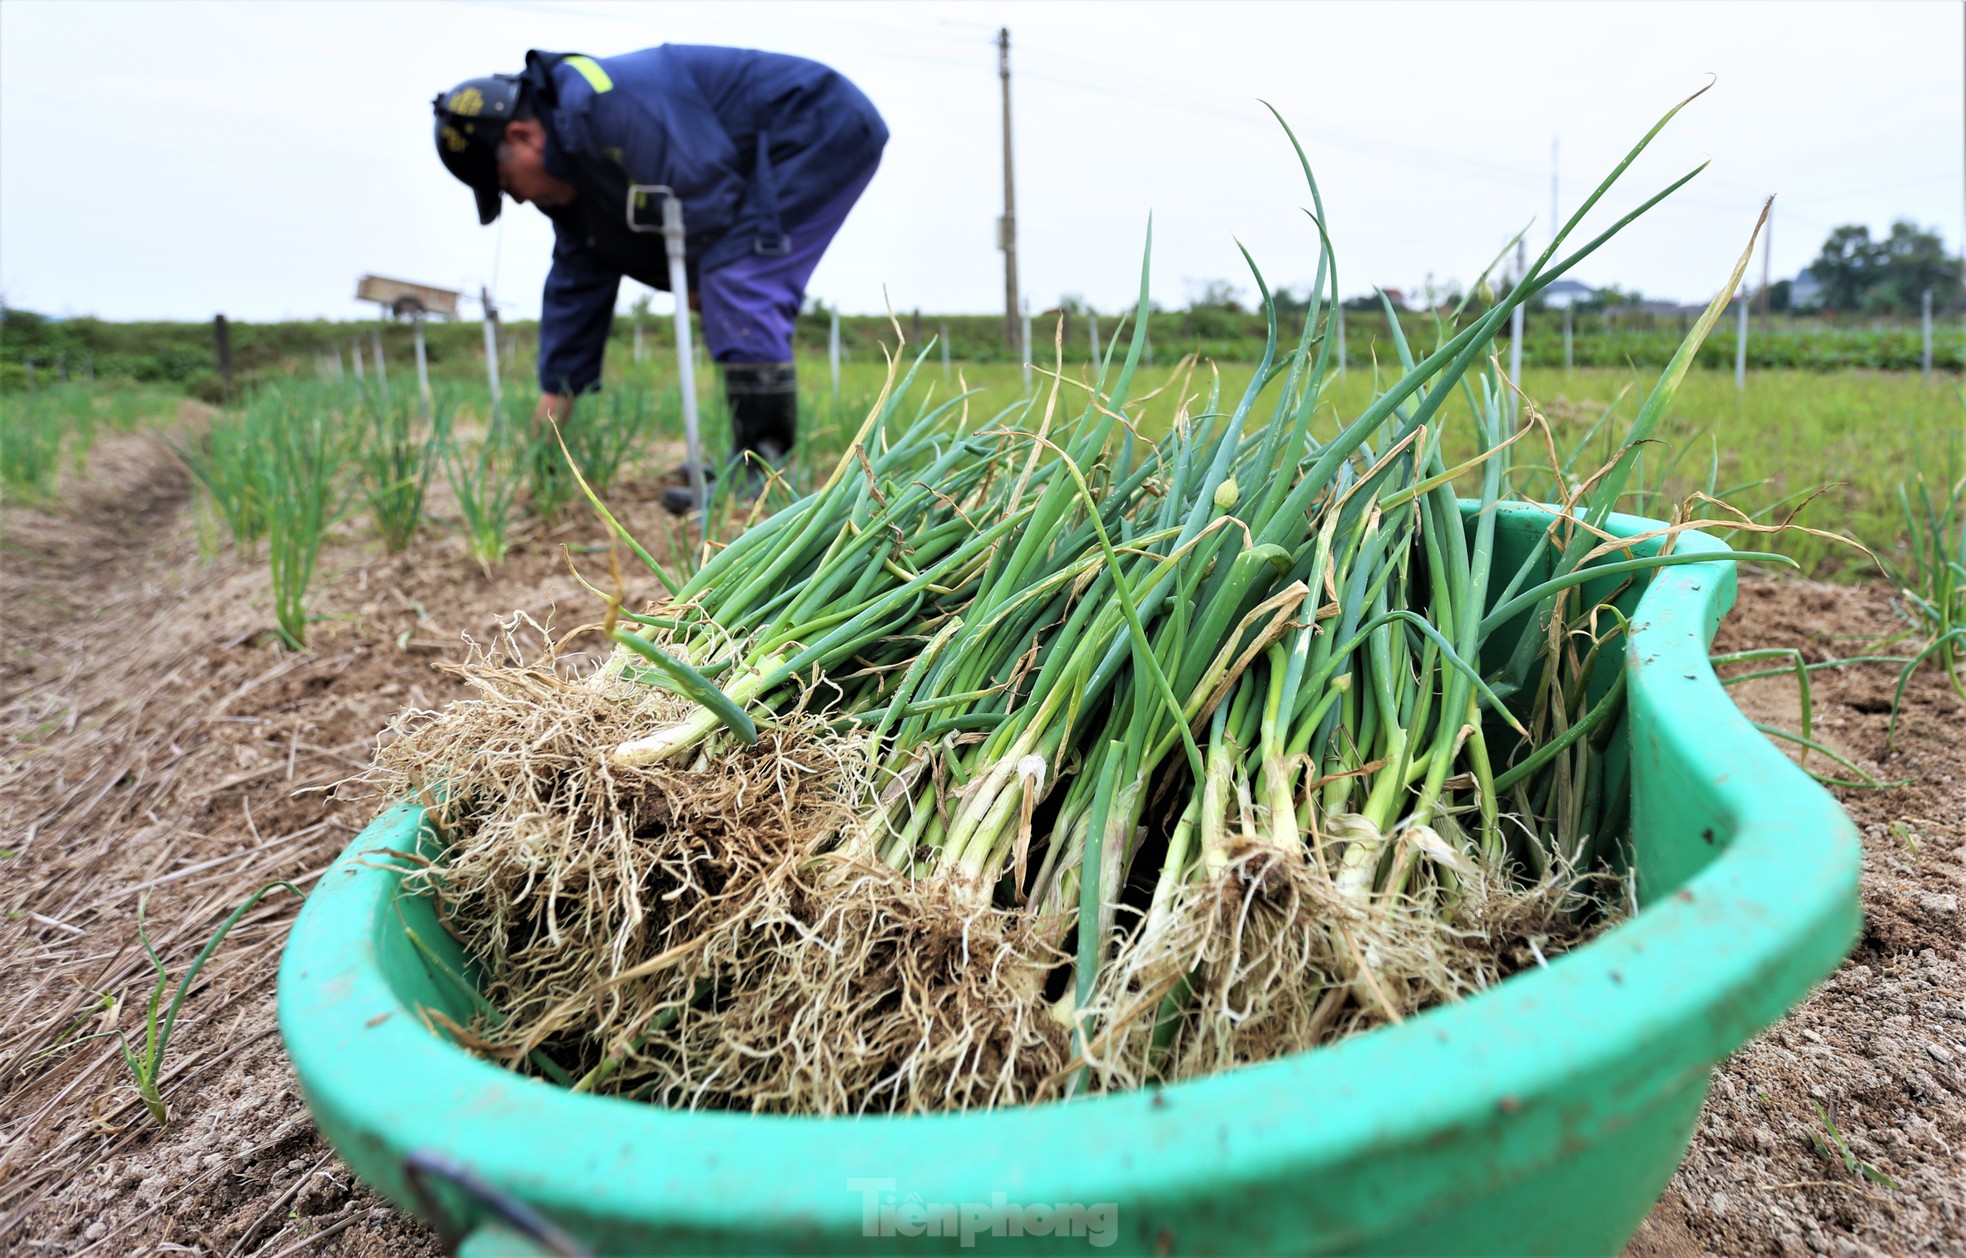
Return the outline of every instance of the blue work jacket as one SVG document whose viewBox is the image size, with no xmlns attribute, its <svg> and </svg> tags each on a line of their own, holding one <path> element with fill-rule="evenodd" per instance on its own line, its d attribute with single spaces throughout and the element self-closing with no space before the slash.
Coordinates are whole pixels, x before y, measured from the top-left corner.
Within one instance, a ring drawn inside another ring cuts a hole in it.
<svg viewBox="0 0 1966 1258">
<path fill-rule="evenodd" d="M 596 387 L 620 281 L 624 275 L 664 291 L 670 287 L 663 237 L 658 231 L 635 232 L 628 225 L 629 185 L 667 185 L 683 200 L 690 280 L 748 254 L 783 249 L 785 232 L 820 209 L 878 160 L 889 131 L 870 101 L 854 84 L 823 64 L 792 56 L 724 47 L 667 45 L 604 59 L 529 51 L 522 78 L 546 134 L 546 170 L 578 189 L 574 202 L 548 212 L 556 227 L 553 263 L 543 291 L 538 381 L 545 392 L 580 392 Z M 638 224 L 659 225 L 661 208 L 653 198 L 637 215 Z"/>
</svg>

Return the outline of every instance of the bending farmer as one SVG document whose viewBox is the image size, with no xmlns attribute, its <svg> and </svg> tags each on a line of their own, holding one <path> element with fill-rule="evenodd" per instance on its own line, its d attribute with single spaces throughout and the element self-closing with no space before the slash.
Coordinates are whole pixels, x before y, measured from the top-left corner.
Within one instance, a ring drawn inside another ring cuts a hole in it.
<svg viewBox="0 0 1966 1258">
<path fill-rule="evenodd" d="M 623 275 L 666 292 L 670 280 L 661 232 L 661 204 L 634 188 L 660 184 L 683 201 L 689 286 L 699 298 L 706 346 L 721 367 L 732 421 L 732 457 L 748 464 L 747 490 L 760 488 L 764 464 L 779 465 L 790 452 L 797 428 L 792 332 L 810 274 L 877 168 L 889 132 L 874 106 L 852 83 L 820 63 L 785 55 L 707 46 L 666 45 L 607 59 L 529 51 L 523 73 L 472 79 L 435 98 L 437 152 L 448 170 L 474 190 L 481 226 L 498 218 L 502 192 L 539 207 L 555 224 L 555 253 L 544 291 L 539 348 L 540 418 L 565 419 L 577 394 L 598 388 L 604 348 Z M 670 489 L 664 502 L 679 512 L 694 506 L 689 490 Z"/>
</svg>

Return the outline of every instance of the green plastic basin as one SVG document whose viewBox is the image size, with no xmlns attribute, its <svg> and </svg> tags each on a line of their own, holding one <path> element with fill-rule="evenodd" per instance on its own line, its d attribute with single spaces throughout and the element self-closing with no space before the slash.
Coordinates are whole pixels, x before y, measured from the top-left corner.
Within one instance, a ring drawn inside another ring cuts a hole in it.
<svg viewBox="0 0 1966 1258">
<path fill-rule="evenodd" d="M 1734 593 L 1734 565 L 1717 561 L 1660 569 L 1632 605 L 1625 744 L 1641 912 L 1590 944 L 1467 1001 L 1310 1053 L 1153 1091 L 972 1114 L 828 1119 L 678 1111 L 572 1093 L 480 1061 L 428 1027 L 419 1006 L 466 1018 L 466 999 L 406 934 L 406 926 L 458 972 L 466 968 L 425 900 L 400 893 L 401 868 L 381 851 L 432 842 L 415 808 L 392 808 L 356 839 L 309 898 L 290 937 L 278 979 L 281 1032 L 316 1122 L 357 1175 L 480 1253 L 538 1252 L 536 1214 L 598 1253 L 951 1252 L 970 1247 L 1138 1253 L 1615 1253 L 1638 1226 L 1683 1155 L 1715 1063 L 1803 997 L 1844 955 L 1859 928 L 1857 836 L 1837 804 L 1749 726 L 1712 675 L 1706 648 Z M 1500 522 L 1503 561 L 1523 555 L 1549 517 L 1515 507 Z M 1679 549 L 1723 553 L 1723 544 L 1694 534 Z M 1619 517 L 1613 527 L 1628 536 L 1651 522 Z"/>
</svg>

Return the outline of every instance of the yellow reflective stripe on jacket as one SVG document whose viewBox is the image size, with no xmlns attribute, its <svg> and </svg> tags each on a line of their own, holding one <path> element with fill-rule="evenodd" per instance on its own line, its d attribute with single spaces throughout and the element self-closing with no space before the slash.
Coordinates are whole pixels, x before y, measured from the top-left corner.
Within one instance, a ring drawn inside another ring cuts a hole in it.
<svg viewBox="0 0 1966 1258">
<path fill-rule="evenodd" d="M 565 58 L 564 63 L 577 70 L 597 94 L 610 91 L 613 85 L 611 79 L 602 67 L 590 57 L 583 55 L 571 55 Z"/>
</svg>

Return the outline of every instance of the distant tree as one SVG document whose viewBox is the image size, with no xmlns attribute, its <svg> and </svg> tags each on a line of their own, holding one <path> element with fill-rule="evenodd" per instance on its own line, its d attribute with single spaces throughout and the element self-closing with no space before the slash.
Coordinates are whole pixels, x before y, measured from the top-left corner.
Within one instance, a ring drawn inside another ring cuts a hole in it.
<svg viewBox="0 0 1966 1258">
<path fill-rule="evenodd" d="M 1596 289 L 1590 300 L 1577 303 L 1579 309 L 1601 310 L 1610 307 L 1629 305 L 1635 305 L 1643 301 L 1643 293 L 1636 289 L 1625 290 L 1614 284 L 1608 284 Z"/>
<path fill-rule="evenodd" d="M 7 306 L 0 302 L 0 330 L 11 336 L 30 337 L 39 332 L 47 323 L 46 317 L 38 313 Z"/>
<path fill-rule="evenodd" d="M 1787 312 L 1791 307 L 1793 280 L 1783 279 L 1774 282 L 1768 289 L 1768 303 L 1770 311 L 1776 313 Z"/>
<path fill-rule="evenodd" d="M 1860 224 L 1847 224 L 1834 229 L 1824 243 L 1811 267 L 1814 278 L 1821 287 L 1821 302 L 1827 309 L 1854 310 L 1863 306 L 1865 295 L 1878 278 L 1881 257 L 1878 243 L 1873 241 L 1868 227 Z"/>
<path fill-rule="evenodd" d="M 1219 310 L 1231 313 L 1242 313 L 1242 289 L 1225 279 L 1209 279 L 1200 281 L 1188 280 L 1191 310 Z"/>
<path fill-rule="evenodd" d="M 1289 286 L 1279 286 L 1271 296 L 1278 314 L 1302 314 L 1309 309 L 1312 291 L 1309 285 L 1305 285 L 1301 292 Z"/>
<path fill-rule="evenodd" d="M 1937 232 L 1923 231 L 1907 219 L 1893 223 L 1890 235 L 1878 244 L 1879 272 L 1874 290 L 1881 290 L 1893 308 L 1909 311 L 1918 308 L 1924 291 L 1933 290 L 1937 301 L 1946 302 L 1957 292 L 1961 282 L 1961 262 L 1948 252 Z"/>
<path fill-rule="evenodd" d="M 1084 296 L 1078 293 L 1067 293 L 1060 296 L 1058 308 L 1061 312 L 1068 315 L 1076 315 L 1083 314 L 1087 308 Z"/>
<path fill-rule="evenodd" d="M 1903 312 L 1917 309 L 1924 291 L 1931 289 L 1942 302 L 1956 295 L 1961 281 L 1961 266 L 1936 232 L 1923 230 L 1910 220 L 1897 220 L 1885 238 L 1873 239 L 1867 226 L 1849 223 L 1833 230 L 1810 268 L 1823 289 L 1822 302 L 1829 309 Z"/>
</svg>

